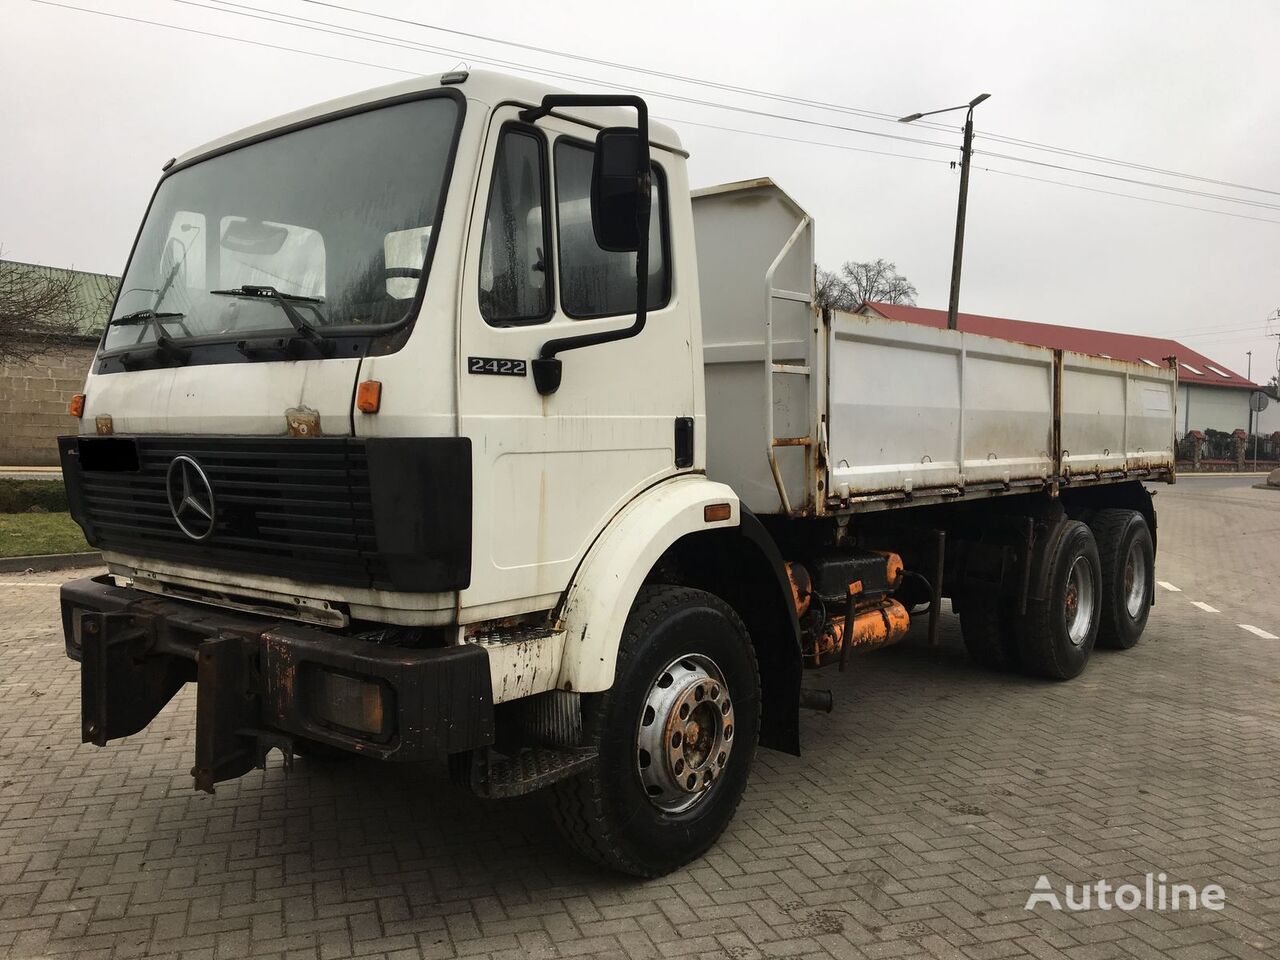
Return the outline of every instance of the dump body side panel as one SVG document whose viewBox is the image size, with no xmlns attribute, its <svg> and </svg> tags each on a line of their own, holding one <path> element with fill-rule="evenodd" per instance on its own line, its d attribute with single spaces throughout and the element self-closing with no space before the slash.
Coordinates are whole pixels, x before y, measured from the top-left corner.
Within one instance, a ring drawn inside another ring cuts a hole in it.
<svg viewBox="0 0 1280 960">
<path fill-rule="evenodd" d="M 1064 475 L 1075 478 L 1146 469 L 1174 468 L 1174 425 L 1177 378 L 1174 370 L 1150 368 L 1129 362 L 1065 352 L 1062 358 L 1061 468 Z"/>
<path fill-rule="evenodd" d="M 1044 481 L 1055 471 L 1052 447 L 1054 352 L 1010 342 L 864 316 L 835 313 L 826 336 L 829 350 L 829 455 L 832 493 L 842 498 L 987 482 Z"/>
</svg>

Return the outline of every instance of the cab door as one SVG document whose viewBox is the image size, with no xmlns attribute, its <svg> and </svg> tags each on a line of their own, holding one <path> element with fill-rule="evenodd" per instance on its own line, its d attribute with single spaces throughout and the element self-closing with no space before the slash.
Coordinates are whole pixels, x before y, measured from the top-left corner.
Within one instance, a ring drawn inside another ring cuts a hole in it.
<svg viewBox="0 0 1280 960">
<path fill-rule="evenodd" d="M 553 607 L 588 546 L 607 521 L 639 491 L 691 465 L 692 455 L 676 449 L 677 420 L 694 416 L 693 343 L 689 307 L 680 297 L 669 219 L 669 176 L 657 155 L 651 238 L 650 308 L 646 329 L 634 338 L 563 353 L 563 376 L 558 392 L 542 397 L 535 388 L 530 363 L 546 340 L 573 334 L 626 328 L 635 320 L 634 254 L 609 253 L 596 247 L 590 223 L 589 191 L 595 129 L 556 116 L 531 125 L 519 122 L 517 106 L 497 108 L 492 117 L 469 235 L 459 308 L 459 432 L 473 441 L 473 578 L 460 598 L 462 622 Z"/>
</svg>

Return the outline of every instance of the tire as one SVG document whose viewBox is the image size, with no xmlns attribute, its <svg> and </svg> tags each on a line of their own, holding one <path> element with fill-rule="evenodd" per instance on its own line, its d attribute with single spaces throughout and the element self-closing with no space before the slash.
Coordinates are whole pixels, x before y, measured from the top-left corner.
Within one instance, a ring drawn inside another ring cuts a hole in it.
<svg viewBox="0 0 1280 960">
<path fill-rule="evenodd" d="M 1101 567 L 1102 600 L 1098 645 L 1114 649 L 1129 649 L 1137 643 L 1145 628 L 1150 611 L 1154 586 L 1154 547 L 1146 519 L 1136 511 L 1124 509 L 1106 509 L 1097 512 L 1089 523 L 1096 539 Z"/>
<path fill-rule="evenodd" d="M 1064 680 L 1076 677 L 1084 670 L 1097 638 L 1100 619 L 1102 575 L 1097 545 L 1089 527 L 1080 521 L 1066 520 L 1044 541 L 1035 558 L 1036 596 L 1028 600 L 1026 615 L 1017 619 L 1015 628 L 1019 657 L 1025 672 L 1050 679 Z"/>
<path fill-rule="evenodd" d="M 1003 599 L 994 591 L 989 593 L 973 591 L 967 593 L 960 604 L 959 615 L 963 641 L 970 658 L 985 668 L 998 671 L 1014 671 L 1020 667 L 1016 638 L 1013 632 L 1012 618 Z"/>
<path fill-rule="evenodd" d="M 609 691 L 584 700 L 584 740 L 600 754 L 592 769 L 549 789 L 552 817 L 568 842 L 586 857 L 609 868 L 641 877 L 661 876 L 701 856 L 717 840 L 734 815 L 744 791 L 756 749 L 760 716 L 760 680 L 751 637 L 735 612 L 717 596 L 677 585 L 643 587 L 628 617 L 620 644 L 614 683 Z M 680 738 L 681 747 L 671 749 L 669 737 Z M 690 776 L 697 782 L 689 793 Z"/>
</svg>

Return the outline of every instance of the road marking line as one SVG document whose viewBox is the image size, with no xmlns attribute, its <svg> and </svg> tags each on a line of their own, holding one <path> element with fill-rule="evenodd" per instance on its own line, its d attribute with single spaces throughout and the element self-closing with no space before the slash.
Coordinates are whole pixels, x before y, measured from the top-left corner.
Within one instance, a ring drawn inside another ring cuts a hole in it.
<svg viewBox="0 0 1280 960">
<path fill-rule="evenodd" d="M 0 587 L 38 586 L 39 587 L 61 587 L 61 583 L 23 581 L 17 581 L 13 582 L 0 582 Z"/>
<path fill-rule="evenodd" d="M 1156 581 L 1159 586 L 1168 591 L 1173 592 L 1181 592 L 1181 589 L 1171 583 L 1164 581 Z"/>
<path fill-rule="evenodd" d="M 1207 603 L 1200 601 L 1191 601 L 1192 605 L 1197 607 L 1207 612 L 1214 613 L 1219 613 L 1220 611 Z"/>
<path fill-rule="evenodd" d="M 1263 639 L 1272 640 L 1280 639 L 1279 637 L 1255 626 L 1246 624 L 1238 624 L 1239 627 Z"/>
</svg>

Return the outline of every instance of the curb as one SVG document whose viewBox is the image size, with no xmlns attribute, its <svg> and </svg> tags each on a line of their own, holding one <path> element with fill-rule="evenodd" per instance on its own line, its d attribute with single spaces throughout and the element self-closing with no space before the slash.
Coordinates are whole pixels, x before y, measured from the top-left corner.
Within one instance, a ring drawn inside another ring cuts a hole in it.
<svg viewBox="0 0 1280 960">
<path fill-rule="evenodd" d="M 1178 471 L 1177 476 L 1178 480 L 1201 478 L 1253 478 L 1269 476 L 1270 471 L 1247 472 L 1221 471 Z"/>
<path fill-rule="evenodd" d="M 48 571 L 98 565 L 102 563 L 102 556 L 100 552 L 75 553 L 0 558 L 0 572 L 19 572 L 27 570 L 40 571 Z"/>
</svg>

